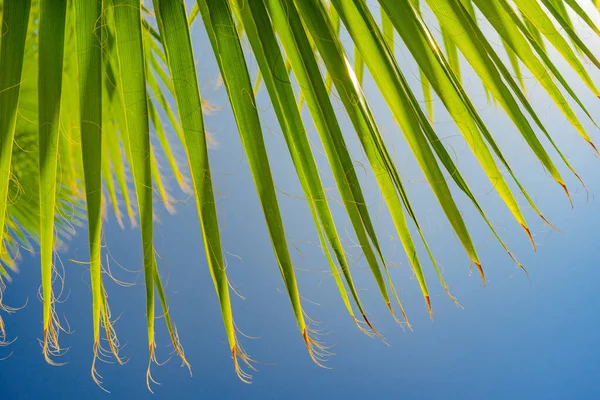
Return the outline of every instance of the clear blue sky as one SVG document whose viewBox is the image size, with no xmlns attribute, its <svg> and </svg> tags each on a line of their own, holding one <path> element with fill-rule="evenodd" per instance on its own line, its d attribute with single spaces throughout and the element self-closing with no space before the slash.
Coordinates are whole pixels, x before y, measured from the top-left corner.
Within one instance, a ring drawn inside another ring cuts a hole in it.
<svg viewBox="0 0 600 400">
<path fill-rule="evenodd" d="M 15 307 L 28 301 L 26 308 L 6 318 L 10 336 L 19 336 L 13 345 L 0 349 L 0 357 L 13 354 L 0 363 L 0 388 L 2 399 L 126 399 L 156 398 L 285 399 L 330 398 L 479 399 L 600 399 L 598 333 L 600 326 L 600 270 L 596 252 L 600 227 L 600 208 L 593 195 L 600 192 L 599 160 L 551 105 L 538 86 L 529 86 L 529 95 L 558 142 L 589 187 L 589 200 L 575 179 L 562 170 L 574 196 L 575 210 L 571 209 L 561 189 L 539 167 L 529 152 L 523 150 L 522 140 L 499 110 L 487 105 L 481 86 L 473 79 L 466 79 L 467 86 L 518 174 L 544 213 L 563 233 L 552 232 L 529 209 L 526 213 L 539 247 L 534 255 L 527 239 L 486 182 L 453 124 L 436 103 L 436 129 L 456 153 L 470 183 L 501 234 L 529 272 L 530 280 L 518 270 L 493 239 L 468 202 L 457 191 L 457 199 L 472 232 L 489 280 L 485 290 L 475 272 L 470 275 L 468 261 L 431 195 L 399 132 L 369 77 L 365 89 L 389 143 L 394 145 L 395 157 L 436 257 L 443 264 L 446 281 L 465 309 L 458 309 L 445 295 L 426 264 L 435 316 L 431 322 L 382 202 L 371 173 L 361 173 L 387 259 L 396 266 L 391 271 L 415 331 L 404 331 L 390 319 L 363 261 L 357 258 L 353 273 L 373 322 L 389 343 L 389 347 L 360 333 L 346 314 L 317 241 L 308 210 L 303 202 L 282 193 L 302 194 L 264 90 L 258 99 L 281 201 L 288 238 L 300 251 L 293 253 L 307 313 L 320 324 L 325 342 L 335 347 L 325 370 L 314 365 L 307 355 L 293 317 L 271 249 L 263 219 L 223 89 L 215 89 L 217 73 L 200 24 L 193 31 L 203 96 L 223 109 L 206 118 L 208 128 L 220 144 L 210 152 L 220 199 L 218 203 L 230 278 L 246 299 L 233 298 L 233 307 L 239 329 L 256 339 L 243 339 L 244 346 L 258 363 L 252 385 L 242 384 L 234 374 L 215 295 L 205 261 L 194 202 L 176 190 L 172 190 L 179 203 L 173 216 L 158 206 L 156 249 L 164 260 L 160 268 L 166 278 L 170 308 L 194 373 L 191 378 L 176 358 L 152 371 L 161 385 L 154 387 L 154 397 L 146 390 L 144 375 L 147 363 L 143 280 L 139 273 L 129 273 L 117 267 L 116 260 L 126 269 L 138 271 L 142 264 L 138 229 L 120 230 L 110 211 L 105 234 L 115 276 L 138 285 L 126 289 L 106 280 L 112 312 L 121 316 L 116 326 L 128 363 L 123 366 L 99 364 L 109 396 L 100 390 L 89 377 L 92 352 L 89 279 L 86 267 L 68 261 L 87 259 L 86 239 L 83 228 L 60 256 L 66 266 L 65 302 L 57 305 L 57 312 L 68 319 L 72 334 L 60 337 L 70 351 L 59 360 L 67 365 L 53 368 L 44 362 L 38 340 L 41 336 L 41 304 L 35 294 L 40 283 L 38 257 L 25 255 L 20 272 L 6 291 L 4 302 Z M 157 320 L 159 360 L 167 360 L 171 349 L 161 320 Z M 340 114 L 352 152 L 359 161 L 365 162 L 347 118 Z M 397 47 L 409 81 L 418 89 L 418 73 L 401 47 Z M 351 246 L 341 205 L 331 203 L 346 245 Z M 597 112 L 597 100 L 576 85 L 584 100 Z M 332 179 L 320 155 L 325 184 L 331 187 Z M 599 132 L 586 123 L 596 140 Z"/>
</svg>

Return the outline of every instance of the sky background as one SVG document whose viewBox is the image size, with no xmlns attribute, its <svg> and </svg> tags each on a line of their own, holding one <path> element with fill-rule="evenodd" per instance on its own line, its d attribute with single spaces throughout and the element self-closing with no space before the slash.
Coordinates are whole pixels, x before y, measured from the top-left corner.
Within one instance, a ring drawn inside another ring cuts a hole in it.
<svg viewBox="0 0 600 400">
<path fill-rule="evenodd" d="M 448 299 L 422 253 L 432 298 L 434 319 L 429 316 L 371 172 L 359 166 L 367 163 L 347 117 L 338 103 L 339 117 L 362 180 L 386 258 L 414 331 L 403 331 L 388 314 L 364 261 L 358 257 L 342 206 L 331 201 L 340 234 L 354 259 L 352 271 L 371 319 L 390 346 L 362 334 L 347 315 L 318 244 L 308 207 L 296 197 L 303 195 L 264 89 L 259 93 L 258 103 L 287 234 L 292 250 L 306 313 L 317 322 L 334 354 L 325 365 L 331 369 L 318 368 L 309 358 L 299 333 L 274 258 L 261 211 L 224 89 L 217 87 L 218 73 L 200 20 L 192 29 L 202 95 L 221 109 L 206 117 L 207 128 L 218 143 L 210 152 L 213 175 L 219 196 L 218 209 L 230 280 L 246 300 L 233 296 L 233 309 L 238 327 L 253 339 L 242 338 L 243 345 L 257 362 L 252 385 L 243 384 L 234 374 L 215 292 L 207 269 L 194 202 L 170 184 L 177 203 L 174 216 L 157 204 L 156 242 L 172 314 L 194 374 L 191 378 L 175 357 L 163 366 L 153 366 L 155 396 L 148 392 L 144 378 L 147 362 L 143 277 L 139 271 L 142 261 L 138 228 L 119 229 L 111 210 L 105 225 L 105 239 L 113 273 L 120 279 L 138 285 L 126 288 L 104 279 L 113 313 L 120 317 L 116 327 L 127 365 L 99 364 L 109 396 L 97 387 L 89 376 L 92 357 L 91 301 L 87 268 L 68 260 L 88 260 L 85 226 L 59 256 L 65 264 L 65 294 L 56 311 L 67 319 L 72 333 L 60 337 L 69 352 L 57 361 L 67 363 L 57 368 L 46 364 L 41 354 L 41 303 L 35 296 L 40 283 L 38 257 L 26 253 L 20 271 L 6 290 L 4 302 L 10 306 L 28 305 L 5 319 L 13 344 L 0 350 L 0 376 L 3 399 L 206 398 L 235 399 L 379 398 L 432 399 L 587 399 L 600 397 L 597 331 L 600 327 L 600 264 L 597 258 L 600 206 L 593 195 L 600 192 L 599 160 L 532 80 L 528 78 L 528 95 L 555 139 L 586 183 L 589 197 L 575 178 L 560 166 L 576 206 L 572 210 L 561 188 L 543 171 L 501 110 L 487 104 L 482 86 L 464 63 L 465 85 L 516 172 L 545 215 L 562 233 L 553 232 L 519 198 L 538 244 L 537 254 L 495 193 L 439 102 L 435 102 L 436 130 L 456 155 L 458 164 L 497 229 L 529 273 L 529 280 L 501 249 L 465 197 L 453 190 L 476 244 L 488 279 L 488 287 L 483 287 L 435 201 L 398 128 L 368 74 L 365 80 L 365 91 L 399 168 L 434 254 L 443 267 L 445 279 L 464 309 L 459 309 Z M 397 44 L 398 62 L 420 97 L 418 71 L 405 48 Z M 334 183 L 312 125 L 306 122 L 326 188 Z M 157 321 L 159 361 L 167 360 L 172 349 L 161 319 Z M 598 101 L 570 74 L 568 78 L 594 115 L 598 115 Z M 596 142 L 599 131 L 582 118 Z M 257 65 L 249 63 L 254 76 Z M 554 57 L 565 72 L 565 65 Z M 592 76 L 599 83 L 600 73 Z"/>
</svg>

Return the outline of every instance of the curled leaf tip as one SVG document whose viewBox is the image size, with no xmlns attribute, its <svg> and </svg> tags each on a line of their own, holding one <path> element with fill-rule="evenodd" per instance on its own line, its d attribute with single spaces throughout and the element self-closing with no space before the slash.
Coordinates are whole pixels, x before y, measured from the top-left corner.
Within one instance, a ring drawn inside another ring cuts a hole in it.
<svg viewBox="0 0 600 400">
<path fill-rule="evenodd" d="M 363 319 L 368 326 L 371 330 L 377 337 L 381 338 L 380 334 L 379 334 L 370 321 L 364 313 L 362 313 L 362 315 Z"/>
<path fill-rule="evenodd" d="M 591 140 L 587 140 L 588 143 L 592 148 L 598 157 L 599 155 L 600 157 L 600 153 L 595 145 Z"/>
<path fill-rule="evenodd" d="M 386 304 L 387 307 L 390 312 L 392 317 L 398 325 L 399 325 L 403 328 L 406 327 L 410 330 L 412 331 L 412 327 L 403 309 L 401 309 L 401 312 L 404 319 L 404 322 L 398 319 L 395 314 L 392 307 L 391 302 L 387 301 Z"/>
<path fill-rule="evenodd" d="M 170 329 L 170 335 L 171 341 L 174 347 L 175 351 L 178 355 L 182 362 L 182 365 L 186 367 L 190 373 L 190 377 L 192 375 L 191 366 L 187 360 L 182 346 L 178 335 L 175 329 Z"/>
<path fill-rule="evenodd" d="M 51 365 L 56 365 L 55 361 L 51 359 L 51 355 L 53 352 L 51 348 L 53 346 L 50 342 L 50 336 L 47 329 L 44 329 L 43 340 L 43 345 L 42 350 L 44 358 L 47 363 Z"/>
<path fill-rule="evenodd" d="M 525 224 L 521 224 L 522 227 L 525 231 L 532 245 L 534 253 L 535 252 L 537 251 L 537 248 L 533 237 L 529 228 Z"/>
<path fill-rule="evenodd" d="M 574 208 L 574 205 L 570 194 L 567 187 L 563 182 L 559 182 L 559 183 L 565 192 L 567 196 L 569 201 L 572 208 Z M 582 180 L 577 176 L 580 181 Z"/>
<path fill-rule="evenodd" d="M 326 346 L 321 342 L 312 337 L 308 329 L 304 328 L 302 331 L 302 335 L 310 357 L 316 365 L 322 368 L 329 369 L 324 364 L 329 356 L 333 355 L 333 353 L 329 352 Z"/>
<path fill-rule="evenodd" d="M 383 343 L 387 345 L 387 343 L 378 331 L 374 327 L 364 312 L 362 315 L 363 321 L 360 320 L 353 316 L 353 318 L 358 328 L 365 334 L 370 337 L 380 339 Z M 368 329 L 364 328 L 363 324 L 367 325 Z"/>
<path fill-rule="evenodd" d="M 522 264 L 518 263 L 517 265 L 525 274 L 528 280 L 531 282 L 531 279 L 528 271 Z"/>
<path fill-rule="evenodd" d="M 42 351 L 45 361 L 49 364 L 53 366 L 61 366 L 66 363 L 58 363 L 51 358 L 54 357 L 59 357 L 65 353 L 67 349 L 61 349 L 58 339 L 58 334 L 59 330 L 63 330 L 55 316 L 53 315 L 50 322 L 49 326 L 44 328 L 42 343 Z"/>
<path fill-rule="evenodd" d="M 540 218 L 553 230 L 559 233 L 562 232 L 552 224 L 546 217 L 541 214 L 539 214 Z"/>
<path fill-rule="evenodd" d="M 43 334 L 43 345 L 42 349 L 45 360 L 50 364 L 51 364 L 51 360 L 49 359 L 48 352 L 49 345 L 48 342 L 48 329 L 44 329 Z"/>
<path fill-rule="evenodd" d="M 481 265 L 479 262 L 474 262 L 480 274 L 481 279 L 483 283 L 483 285 L 485 288 L 487 284 L 485 274 Z"/>
<path fill-rule="evenodd" d="M 152 389 L 151 385 L 152 383 L 157 385 L 161 384 L 153 378 L 151 374 L 151 367 L 153 363 L 157 363 L 155 351 L 155 346 L 152 342 L 149 346 L 149 356 L 148 365 L 146 373 L 146 382 L 148 390 L 153 394 L 155 393 Z"/>
<path fill-rule="evenodd" d="M 390 301 L 386 302 L 386 304 L 389 311 L 396 322 L 400 323 L 400 322 L 396 317 L 394 312 Z"/>
<path fill-rule="evenodd" d="M 240 346 L 236 345 L 231 348 L 232 358 L 234 362 L 234 366 L 236 374 L 243 383 L 250 384 L 252 383 L 252 375 L 244 371 L 240 364 L 240 360 L 244 364 L 249 368 L 255 371 L 257 370 L 252 364 L 252 360 L 246 352 L 240 347 Z"/>
<path fill-rule="evenodd" d="M 119 354 L 120 347 L 119 342 L 113 327 L 111 321 L 107 322 L 109 323 L 105 322 L 106 339 L 109 345 L 110 351 L 116 361 L 119 365 L 123 365 L 125 363 Z M 108 320 L 108 318 L 105 319 Z"/>
<path fill-rule="evenodd" d="M 93 359 L 91 369 L 91 375 L 93 380 L 100 389 L 107 393 L 110 393 L 103 385 L 102 377 L 98 372 L 96 368 L 96 362 L 98 358 L 100 351 L 100 344 L 98 340 L 97 339 L 94 343 L 93 350 L 94 354 L 93 355 Z"/>
</svg>

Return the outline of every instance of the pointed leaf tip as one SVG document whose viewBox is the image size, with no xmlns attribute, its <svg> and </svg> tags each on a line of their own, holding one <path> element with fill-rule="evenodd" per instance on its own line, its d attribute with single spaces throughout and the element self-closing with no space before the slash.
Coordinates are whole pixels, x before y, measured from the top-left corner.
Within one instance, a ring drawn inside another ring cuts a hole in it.
<svg viewBox="0 0 600 400">
<path fill-rule="evenodd" d="M 487 285 L 485 274 L 483 269 L 480 263 L 476 262 L 475 263 L 475 264 L 480 274 L 481 279 L 483 283 L 483 286 L 486 287 Z"/>
<path fill-rule="evenodd" d="M 521 224 L 521 226 L 525 231 L 532 245 L 534 252 L 538 251 L 537 250 L 535 242 L 530 230 L 525 224 Z"/>
</svg>

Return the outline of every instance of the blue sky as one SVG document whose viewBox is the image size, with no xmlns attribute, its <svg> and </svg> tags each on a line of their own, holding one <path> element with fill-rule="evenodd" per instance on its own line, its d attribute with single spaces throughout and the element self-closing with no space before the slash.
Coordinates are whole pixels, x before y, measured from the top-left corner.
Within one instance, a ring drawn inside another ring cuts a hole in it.
<svg viewBox="0 0 600 400">
<path fill-rule="evenodd" d="M 257 362 L 252 385 L 243 384 L 234 375 L 214 289 L 207 269 L 194 202 L 171 186 L 178 201 L 175 216 L 158 207 L 156 247 L 163 260 L 161 270 L 166 278 L 170 309 L 194 372 L 191 378 L 175 357 L 162 367 L 153 367 L 154 376 L 160 383 L 153 397 L 146 389 L 144 377 L 147 361 L 143 283 L 138 229 L 119 229 L 110 211 L 104 234 L 116 277 L 138 285 L 126 288 L 106 280 L 112 312 L 120 317 L 116 327 L 128 363 L 123 366 L 102 364 L 98 367 L 110 396 L 101 391 L 89 377 L 92 352 L 89 279 L 86 267 L 68 261 L 87 259 L 86 232 L 83 228 L 60 256 L 66 266 L 65 301 L 57 305 L 57 312 L 67 318 L 72 334 L 61 336 L 61 342 L 71 349 L 57 361 L 67 363 L 59 368 L 45 364 L 38 341 L 41 336 L 41 305 L 36 296 L 39 283 L 39 259 L 26 254 L 20 272 L 6 290 L 4 302 L 15 307 L 28 301 L 26 308 L 6 318 L 9 334 L 18 339 L 8 348 L 0 348 L 0 357 L 13 354 L 0 363 L 0 385 L 3 399 L 201 398 L 246 399 L 366 398 L 445 399 L 587 399 L 600 397 L 597 332 L 600 327 L 600 291 L 596 290 L 600 275 L 596 251 L 600 212 L 593 194 L 600 192 L 598 160 L 535 84 L 528 86 L 528 93 L 554 137 L 587 184 L 589 199 L 576 180 L 562 168 L 576 205 L 572 210 L 563 192 L 539 166 L 502 112 L 486 103 L 483 91 L 476 79 L 466 79 L 466 85 L 515 170 L 546 216 L 562 231 L 554 233 L 528 209 L 526 213 L 539 248 L 535 255 L 525 235 L 493 192 L 447 114 L 436 104 L 436 128 L 447 146 L 457 153 L 458 163 L 500 233 L 529 272 L 529 278 L 516 267 L 497 244 L 466 199 L 457 192 L 457 200 L 472 233 L 488 277 L 488 286 L 483 288 L 476 272 L 470 273 L 468 260 L 440 211 L 373 82 L 367 76 L 365 89 L 387 141 L 394 146 L 394 155 L 434 253 L 443 266 L 445 279 L 464 309 L 457 308 L 438 285 L 431 267 L 426 265 L 435 317 L 430 320 L 372 176 L 360 169 L 371 211 L 377 216 L 376 227 L 414 331 L 403 331 L 389 316 L 364 262 L 357 257 L 352 271 L 372 320 L 390 346 L 359 333 L 344 309 L 318 244 L 308 209 L 302 201 L 284 194 L 302 195 L 265 90 L 259 94 L 258 101 L 288 237 L 298 251 L 292 250 L 306 311 L 317 322 L 334 354 L 325 365 L 331 369 L 319 368 L 308 358 L 275 262 L 260 209 L 224 90 L 216 88 L 217 74 L 201 25 L 195 24 L 193 35 L 203 96 L 221 109 L 206 118 L 207 127 L 219 144 L 210 153 L 219 200 L 218 208 L 230 279 L 246 300 L 234 297 L 233 307 L 239 329 L 255 339 L 242 338 L 244 346 Z M 398 46 L 398 57 L 411 84 L 419 89 L 418 74 L 405 49 Z M 356 256 L 341 205 L 331 202 L 345 245 Z M 359 162 L 366 162 L 346 116 L 339 114 L 351 151 Z M 161 319 L 157 321 L 159 360 L 167 360 L 171 351 Z M 334 182 L 322 156 L 317 155 L 326 187 Z M 574 84 L 588 106 L 598 103 L 581 85 Z M 599 131 L 586 124 L 595 140 Z M 318 148 L 313 126 L 307 126 Z M 465 67 L 466 78 L 474 78 Z"/>
</svg>

